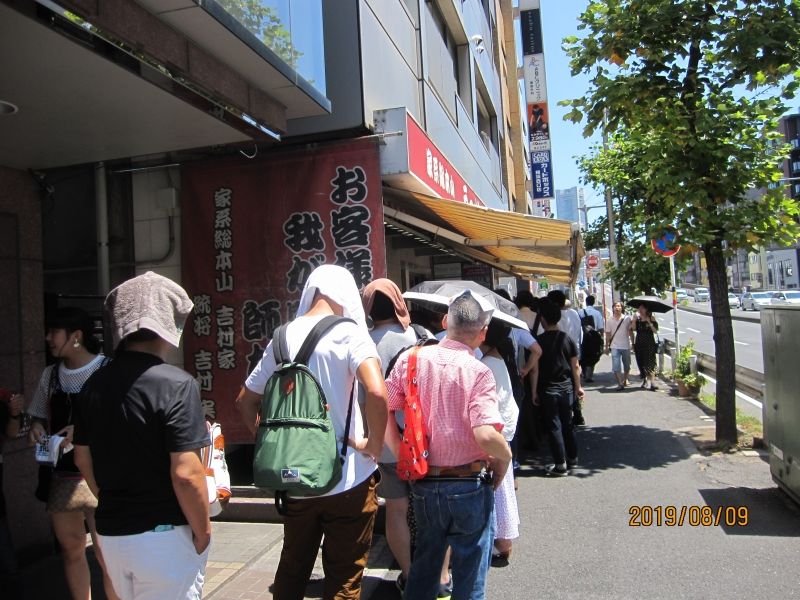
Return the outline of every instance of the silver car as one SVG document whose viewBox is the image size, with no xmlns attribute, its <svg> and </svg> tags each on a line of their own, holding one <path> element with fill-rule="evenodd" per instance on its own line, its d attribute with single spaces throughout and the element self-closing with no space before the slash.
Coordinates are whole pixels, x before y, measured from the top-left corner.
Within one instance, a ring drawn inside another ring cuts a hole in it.
<svg viewBox="0 0 800 600">
<path fill-rule="evenodd" d="M 773 304 L 800 304 L 800 291 L 776 291 L 778 292 L 773 292 L 771 302 Z"/>
<path fill-rule="evenodd" d="M 730 308 L 741 308 L 741 302 L 739 296 L 733 293 L 728 293 L 728 300 Z"/>
<path fill-rule="evenodd" d="M 771 304 L 772 298 L 772 292 L 747 292 L 742 296 L 741 305 L 742 310 L 760 310 L 762 306 Z"/>
</svg>

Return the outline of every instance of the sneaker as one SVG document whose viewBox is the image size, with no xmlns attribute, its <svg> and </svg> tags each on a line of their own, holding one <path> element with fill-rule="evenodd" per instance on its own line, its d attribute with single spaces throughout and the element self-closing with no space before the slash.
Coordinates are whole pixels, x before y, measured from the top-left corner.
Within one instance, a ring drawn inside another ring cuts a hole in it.
<svg viewBox="0 0 800 600">
<path fill-rule="evenodd" d="M 439 591 L 436 599 L 450 600 L 453 590 L 453 580 L 451 576 L 447 584 L 439 584 Z"/>
<path fill-rule="evenodd" d="M 406 583 L 405 577 L 403 576 L 402 571 L 398 576 L 395 583 L 396 587 L 401 594 L 402 595 L 403 594 Z"/>
<path fill-rule="evenodd" d="M 569 474 L 569 471 L 565 462 L 560 465 L 552 464 L 547 465 L 545 468 L 546 473 L 551 476 L 563 477 Z"/>
<path fill-rule="evenodd" d="M 577 459 L 573 459 L 575 460 L 568 460 L 566 464 L 567 464 L 567 469 L 572 469 L 577 467 L 578 465 Z"/>
</svg>

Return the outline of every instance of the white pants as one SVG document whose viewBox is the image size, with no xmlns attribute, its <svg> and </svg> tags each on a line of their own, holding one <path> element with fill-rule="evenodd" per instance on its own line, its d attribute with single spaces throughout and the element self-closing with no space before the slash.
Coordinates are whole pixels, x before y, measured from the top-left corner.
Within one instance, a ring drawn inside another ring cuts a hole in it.
<svg viewBox="0 0 800 600">
<path fill-rule="evenodd" d="M 150 532 L 125 536 L 99 536 L 107 571 L 116 592 L 122 600 L 197 600 L 201 598 L 209 549 L 199 556 L 193 546 L 191 527 L 186 525 L 175 527 L 172 531 Z"/>
</svg>

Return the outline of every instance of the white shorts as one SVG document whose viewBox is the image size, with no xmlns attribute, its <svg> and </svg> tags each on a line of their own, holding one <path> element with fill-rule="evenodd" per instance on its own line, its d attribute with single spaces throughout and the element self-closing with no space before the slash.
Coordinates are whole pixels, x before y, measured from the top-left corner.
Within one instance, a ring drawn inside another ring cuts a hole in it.
<svg viewBox="0 0 800 600">
<path fill-rule="evenodd" d="M 201 598 L 209 549 L 198 555 L 193 544 L 191 528 L 186 524 L 168 531 L 156 532 L 152 531 L 126 536 L 98 536 L 108 575 L 118 596 L 123 600 L 197 600 Z"/>
</svg>

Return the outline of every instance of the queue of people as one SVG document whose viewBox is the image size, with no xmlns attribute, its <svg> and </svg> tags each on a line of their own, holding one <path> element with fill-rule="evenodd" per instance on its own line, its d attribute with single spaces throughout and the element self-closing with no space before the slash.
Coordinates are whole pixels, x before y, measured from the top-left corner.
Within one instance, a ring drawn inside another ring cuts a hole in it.
<svg viewBox="0 0 800 600">
<path fill-rule="evenodd" d="M 313 271 L 305 284 L 296 318 L 285 327 L 285 352 L 296 357 L 317 324 L 331 316 L 345 317 L 321 335 L 308 356 L 307 367 L 321 388 L 336 438 L 343 442 L 340 479 L 321 496 L 286 498 L 283 547 L 273 592 L 280 599 L 302 598 L 321 545 L 325 579 L 324 598 L 359 598 L 380 496 L 386 500 L 386 538 L 401 570 L 396 585 L 406 598 L 484 599 L 488 569 L 508 564 L 522 528 L 514 475 L 519 437 L 525 435 L 529 444 L 546 440 L 552 457 L 544 473 L 561 478 L 579 465 L 575 428 L 583 423 L 581 349 L 586 317 L 605 337 L 619 390 L 628 385 L 632 347 L 647 385 L 654 389 L 656 321 L 644 308 L 631 320 L 618 302 L 607 320 L 594 308 L 579 316 L 559 290 L 539 299 L 523 290 L 515 300 L 527 329 L 509 328 L 477 294 L 466 290 L 440 311 L 410 312 L 396 283 L 386 279 L 375 280 L 360 293 L 348 270 L 324 264 Z M 84 531 L 91 532 L 107 598 L 200 598 L 211 539 L 205 471 L 198 452 L 210 442 L 196 382 L 189 374 L 165 363 L 170 348 L 177 347 L 193 302 L 179 285 L 151 272 L 120 284 L 105 300 L 115 349 L 114 360 L 103 356 L 89 315 L 77 308 L 60 309 L 48 324 L 47 342 L 56 363 L 45 370 L 29 407 L 31 444 L 45 444 L 49 436 L 60 435 L 62 455 L 54 468 L 42 468 L 37 496 L 46 503 L 62 553 L 65 575 L 73 599 L 91 598 Z M 266 387 L 280 366 L 272 341 L 234 400 L 246 425 L 255 434 Z M 409 397 L 424 429 L 426 469 L 421 477 L 406 477 L 398 465 L 408 433 Z M 5 403 L 5 435 L 15 435 L 23 400 L 17 395 Z M 16 582 L 16 566 L 4 558 L 1 576 Z"/>
</svg>

